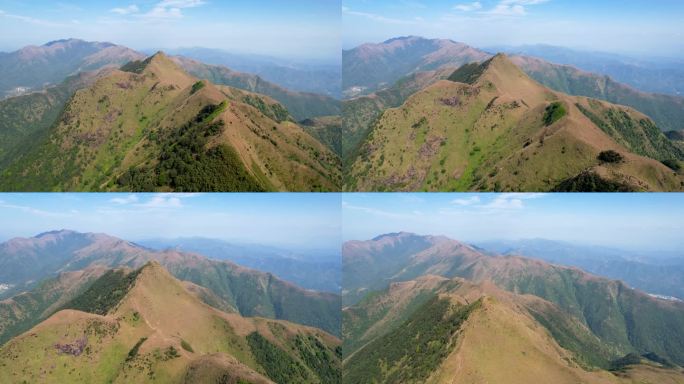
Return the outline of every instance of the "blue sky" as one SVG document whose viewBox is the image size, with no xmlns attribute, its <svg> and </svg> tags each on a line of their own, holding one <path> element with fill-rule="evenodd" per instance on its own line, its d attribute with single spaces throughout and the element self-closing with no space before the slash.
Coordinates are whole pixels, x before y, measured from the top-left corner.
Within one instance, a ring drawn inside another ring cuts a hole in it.
<svg viewBox="0 0 684 384">
<path fill-rule="evenodd" d="M 167 238 L 196 236 L 301 249 L 340 249 L 341 227 L 340 194 L 300 194 L 282 193 L 248 194 L 118 194 L 98 193 L 92 194 L 49 193 L 45 194 L 0 194 L 0 241 L 15 237 L 29 237 L 45 231 L 60 229 L 105 233 L 129 240 L 137 240 L 162 237 Z"/>
<path fill-rule="evenodd" d="M 343 20 L 343 48 L 348 49 L 366 42 L 379 42 L 395 36 L 416 35 L 434 38 L 448 38 L 480 47 L 498 45 L 546 44 L 619 53 L 630 53 L 660 56 L 680 56 L 684 50 L 684 1 L 677 0 L 448 0 L 342 0 Z"/>
<path fill-rule="evenodd" d="M 156 0 L 104 1 L 0 0 L 0 50 L 5 51 L 15 50 L 26 45 L 40 45 L 50 41 L 69 37 L 98 41 L 107 41 L 128 46 L 135 49 L 157 49 L 198 46 L 212 48 L 220 48 L 242 53 L 252 53 L 300 59 L 325 59 L 338 58 L 340 54 L 340 0 Z"/>
<path fill-rule="evenodd" d="M 384 233 L 406 231 L 422 234 L 445 235 L 458 240 L 472 242 L 491 240 L 512 240 L 538 238 L 566 241 L 588 245 L 600 245 L 625 249 L 671 251 L 684 249 L 684 194 L 670 193 L 602 194 L 430 194 L 344 194 L 343 199 L 343 240 L 365 240 Z"/>
</svg>

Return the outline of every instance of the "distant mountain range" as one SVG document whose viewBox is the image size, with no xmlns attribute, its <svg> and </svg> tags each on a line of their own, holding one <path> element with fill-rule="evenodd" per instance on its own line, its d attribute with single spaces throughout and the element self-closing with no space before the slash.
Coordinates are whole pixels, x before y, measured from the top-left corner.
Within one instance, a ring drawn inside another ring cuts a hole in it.
<svg viewBox="0 0 684 384">
<path fill-rule="evenodd" d="M 0 52 L 0 95 L 9 96 L 42 89 L 47 85 L 59 84 L 67 77 L 83 72 L 96 70 L 106 67 L 119 67 L 127 62 L 144 58 L 142 54 L 128 48 L 104 42 L 88 42 L 76 39 L 53 41 L 41 46 L 28 46 L 14 52 Z"/>
<path fill-rule="evenodd" d="M 306 255 L 300 252 L 294 252 L 278 248 L 255 245 L 237 244 L 215 239 L 195 238 L 182 238 L 178 239 L 162 239 L 138 241 L 141 245 L 162 251 L 171 248 L 181 251 L 198 253 L 211 258 L 230 261 L 236 264 L 266 272 L 272 273 L 280 278 L 293 283 L 304 288 L 329 292 L 339 293 L 341 285 L 341 265 L 338 252 L 323 254 L 318 251 L 314 254 Z"/>
<path fill-rule="evenodd" d="M 107 270 L 70 299 L 58 306 L 56 311 L 27 332 L 12 339 L 0 348 L 0 380 L 4 382 L 33 382 L 38 381 L 83 383 L 102 382 L 173 382 L 186 383 L 209 382 L 238 383 L 329 383 L 339 380 L 339 340 L 320 330 L 283 321 L 246 317 L 231 311 L 221 311 L 204 304 L 196 294 L 204 289 L 175 279 L 158 261 L 148 261 L 135 270 L 127 269 Z M 37 240 L 45 242 L 49 236 L 73 236 L 63 233 L 42 235 Z"/>
<path fill-rule="evenodd" d="M 684 177 L 679 170 L 679 161 L 684 160 L 684 152 L 663 135 L 649 118 L 633 109 L 583 97 L 572 96 L 551 90 L 532 79 L 505 55 L 500 54 L 482 63 L 467 64 L 454 71 L 444 80 L 440 71 L 432 72 L 433 81 L 425 81 L 419 76 L 410 77 L 399 86 L 414 89 L 414 83 L 429 84 L 408 97 L 399 107 L 387 110 L 376 116 L 354 159 L 347 162 L 345 190 L 376 191 L 460 191 L 468 190 L 503 191 L 680 191 L 684 185 Z M 345 108 L 345 114 L 362 115 Z M 603 159 L 608 154 L 615 155 L 614 159 Z M 365 106 L 352 100 L 353 105 Z"/>
<path fill-rule="evenodd" d="M 617 81 L 631 86 L 642 91 L 679 96 L 684 96 L 684 71 L 682 67 L 684 60 L 680 59 L 637 58 L 616 54 L 576 50 L 561 47 L 545 45 L 528 45 L 517 47 L 502 46 L 496 47 L 489 47 L 483 48 L 490 52 L 503 52 L 513 55 L 522 55 L 540 58 L 553 63 L 572 66 L 584 71 L 609 76 Z"/>
<path fill-rule="evenodd" d="M 254 74 L 270 82 L 277 84 L 282 87 L 296 91 L 317 93 L 339 99 L 341 95 L 341 69 L 339 63 L 327 63 L 323 62 L 317 63 L 300 63 L 295 60 L 288 60 L 260 55 L 237 54 L 217 49 L 201 48 L 183 48 L 168 50 L 169 54 L 182 56 L 200 61 L 204 63 L 229 67 L 235 70 Z"/>
<path fill-rule="evenodd" d="M 522 383 L 545 381 L 557 383 L 643 383 L 680 382 L 684 360 L 684 340 L 679 330 L 684 324 L 684 303 L 658 299 L 628 287 L 624 283 L 595 276 L 574 268 L 560 266 L 519 256 L 503 256 L 484 253 L 477 248 L 441 236 L 421 236 L 409 233 L 391 233 L 366 241 L 349 241 L 343 247 L 343 383 L 371 382 L 382 383 L 450 383 L 457 377 L 469 382 L 491 382 Z"/>
<path fill-rule="evenodd" d="M 592 246 L 580 246 L 562 242 L 539 239 L 529 239 L 516 241 L 498 241 L 477 243 L 478 247 L 498 254 L 509 255 L 521 255 L 540 259 L 551 263 L 577 267 L 590 273 L 623 281 L 630 286 L 651 294 L 676 297 L 684 301 L 684 261 L 673 256 L 652 254 L 632 252 L 616 249 Z"/>
</svg>

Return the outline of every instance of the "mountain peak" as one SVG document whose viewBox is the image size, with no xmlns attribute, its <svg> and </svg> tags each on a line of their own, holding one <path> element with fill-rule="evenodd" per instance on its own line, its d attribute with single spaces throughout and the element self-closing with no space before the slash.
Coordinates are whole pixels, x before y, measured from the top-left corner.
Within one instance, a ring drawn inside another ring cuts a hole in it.
<svg viewBox="0 0 684 384">
<path fill-rule="evenodd" d="M 472 85 L 480 79 L 486 72 L 498 69 L 507 71 L 511 68 L 515 68 L 515 70 L 520 71 L 514 63 L 510 60 L 508 56 L 503 53 L 499 53 L 483 63 L 470 63 L 462 66 L 452 73 L 448 80 Z"/>
<path fill-rule="evenodd" d="M 79 234 L 79 233 L 73 230 L 66 229 L 62 229 L 60 230 L 55 230 L 43 232 L 36 235 L 35 238 L 43 238 L 49 236 L 63 236 L 70 235 Z"/>
</svg>

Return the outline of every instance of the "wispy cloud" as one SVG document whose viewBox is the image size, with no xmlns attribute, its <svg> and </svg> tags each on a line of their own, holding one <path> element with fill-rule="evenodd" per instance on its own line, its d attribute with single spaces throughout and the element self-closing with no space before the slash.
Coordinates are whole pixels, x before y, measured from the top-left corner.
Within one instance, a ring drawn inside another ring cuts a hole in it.
<svg viewBox="0 0 684 384">
<path fill-rule="evenodd" d="M 480 1 L 476 1 L 471 3 L 459 4 L 455 6 L 454 7 L 455 10 L 463 11 L 464 12 L 468 12 L 482 9 L 482 5 Z"/>
<path fill-rule="evenodd" d="M 138 13 L 141 11 L 140 10 L 137 5 L 130 5 L 126 7 L 124 7 L 114 8 L 109 11 L 115 13 L 122 15 L 125 15 Z"/>
<path fill-rule="evenodd" d="M 348 15 L 362 17 L 378 22 L 388 24 L 415 24 L 418 20 L 415 19 L 411 20 L 400 19 L 394 18 L 390 18 L 380 15 L 372 13 L 355 11 L 347 7 L 343 6 L 342 9 L 342 13 Z"/>
<path fill-rule="evenodd" d="M 22 205 L 11 204 L 0 200 L 0 208 L 3 208 L 19 210 L 36 216 L 45 217 L 53 217 L 51 218 L 61 217 L 61 218 L 74 216 L 72 214 L 78 213 L 73 210 L 68 213 L 64 212 L 56 212 L 39 209 L 30 206 Z"/>
<path fill-rule="evenodd" d="M 469 206 L 479 204 L 481 200 L 479 196 L 471 196 L 473 197 L 463 198 L 459 198 L 452 200 L 452 204 L 463 206 Z"/>
<path fill-rule="evenodd" d="M 369 207 L 351 204 L 343 200 L 342 205 L 343 209 L 359 211 L 376 216 L 395 219 L 405 219 L 413 217 L 415 213 L 413 215 L 409 214 L 405 214 L 397 213 L 376 208 Z"/>
<path fill-rule="evenodd" d="M 115 204 L 120 205 L 130 204 L 138 202 L 138 197 L 132 194 L 125 197 L 121 197 L 113 198 L 109 200 L 110 202 Z"/>
<path fill-rule="evenodd" d="M 206 2 L 202 0 L 164 0 L 159 2 L 148 12 L 140 16 L 150 19 L 178 19 L 183 17 L 182 10 L 186 8 L 194 8 L 206 4 Z"/>
<path fill-rule="evenodd" d="M 458 198 L 451 201 L 451 204 L 457 205 L 463 207 L 469 207 L 488 211 L 491 210 L 514 210 L 524 208 L 524 201 L 543 197 L 545 195 L 541 193 L 505 193 L 496 195 L 492 200 L 487 201 L 478 196 L 473 196 L 465 198 Z"/>
<path fill-rule="evenodd" d="M 48 27 L 62 27 L 68 24 L 51 22 L 51 21 L 26 16 L 8 13 L 0 9 L 0 17 L 9 18 L 22 21 L 31 24 L 43 26 Z"/>
<path fill-rule="evenodd" d="M 487 14 L 501 16 L 523 16 L 527 14 L 526 7 L 530 5 L 535 5 L 544 3 L 550 0 L 502 0 L 491 10 L 484 12 Z"/>
<path fill-rule="evenodd" d="M 462 12 L 471 12 L 485 17 L 518 16 L 523 16 L 527 15 L 527 7 L 532 5 L 543 4 L 551 0 L 500 0 L 493 8 L 485 10 L 481 1 L 477 1 L 458 4 L 453 7 L 454 10 Z"/>
</svg>

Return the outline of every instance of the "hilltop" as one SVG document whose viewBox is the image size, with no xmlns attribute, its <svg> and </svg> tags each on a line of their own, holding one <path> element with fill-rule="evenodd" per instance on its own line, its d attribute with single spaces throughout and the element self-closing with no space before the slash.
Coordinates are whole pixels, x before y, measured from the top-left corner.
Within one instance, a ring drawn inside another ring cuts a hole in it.
<svg viewBox="0 0 684 384">
<path fill-rule="evenodd" d="M 192 77 L 164 54 L 160 52 L 142 61 L 133 61 L 100 77 L 88 87 L 76 91 L 53 126 L 14 159 L 2 172 L 0 187 L 6 190 L 34 190 L 213 191 L 259 191 L 263 190 L 320 191 L 339 189 L 340 177 L 339 160 L 337 156 L 297 125 L 284 107 L 268 97 L 230 87 L 220 86 Z"/>
<path fill-rule="evenodd" d="M 590 345 L 596 352 L 608 354 L 606 346 L 599 344 L 583 324 L 573 318 L 563 319 L 557 306 L 537 297 L 506 292 L 489 283 L 476 284 L 460 278 L 450 279 L 432 275 L 424 275 L 413 280 L 393 283 L 386 289 L 368 297 L 358 304 L 344 309 L 343 383 L 367 382 L 388 383 L 451 383 L 455 378 L 464 383 L 526 383 L 538 381 L 560 383 L 655 383 L 666 381 L 677 383 L 683 381 L 681 369 L 670 367 L 644 357 L 633 359 L 631 363 L 611 371 L 589 368 L 582 357 L 563 347 L 545 327 L 542 319 L 553 319 L 558 329 Z"/>
<path fill-rule="evenodd" d="M 17 238 L 0 244 L 0 281 L 13 286 L 11 290 L 4 292 L 2 297 L 9 299 L 0 303 L 0 312 L 8 314 L 0 324 L 0 340 L 6 340 L 29 328 L 53 313 L 57 302 L 65 302 L 77 295 L 105 270 L 124 266 L 136 269 L 152 261 L 160 263 L 178 279 L 188 281 L 199 287 L 190 287 L 203 301 L 222 310 L 235 312 L 245 316 L 256 316 L 286 320 L 319 328 L 333 334 L 340 334 L 339 295 L 303 289 L 267 273 L 243 267 L 227 261 L 212 260 L 201 255 L 173 250 L 155 251 L 124 240 L 103 234 L 81 233 L 70 231 L 57 231 L 30 238 Z"/>
<path fill-rule="evenodd" d="M 440 80 L 413 94 L 399 108 L 386 110 L 375 123 L 348 172 L 345 189 L 350 190 L 396 191 L 405 190 L 460 191 L 469 190 L 518 191 L 578 190 L 667 191 L 681 191 L 683 177 L 661 162 L 671 161 L 675 163 L 683 158 L 681 151 L 668 140 L 648 117 L 632 109 L 592 99 L 570 96 L 547 88 L 533 80 L 511 62 L 507 56 L 500 54 L 483 63 L 467 64 L 455 71 L 445 80 Z M 600 153 L 618 153 L 619 157 L 612 161 L 600 160 Z"/>
<path fill-rule="evenodd" d="M 179 281 L 173 278 L 158 262 L 147 263 L 137 270 L 110 270 L 62 309 L 29 331 L 0 348 L 1 376 L 3 381 L 39 380 L 81 382 L 205 382 L 214 381 L 248 383 L 326 383 L 340 376 L 337 348 L 339 340 L 319 330 L 282 321 L 246 317 L 222 312 L 204 304 Z"/>
</svg>

